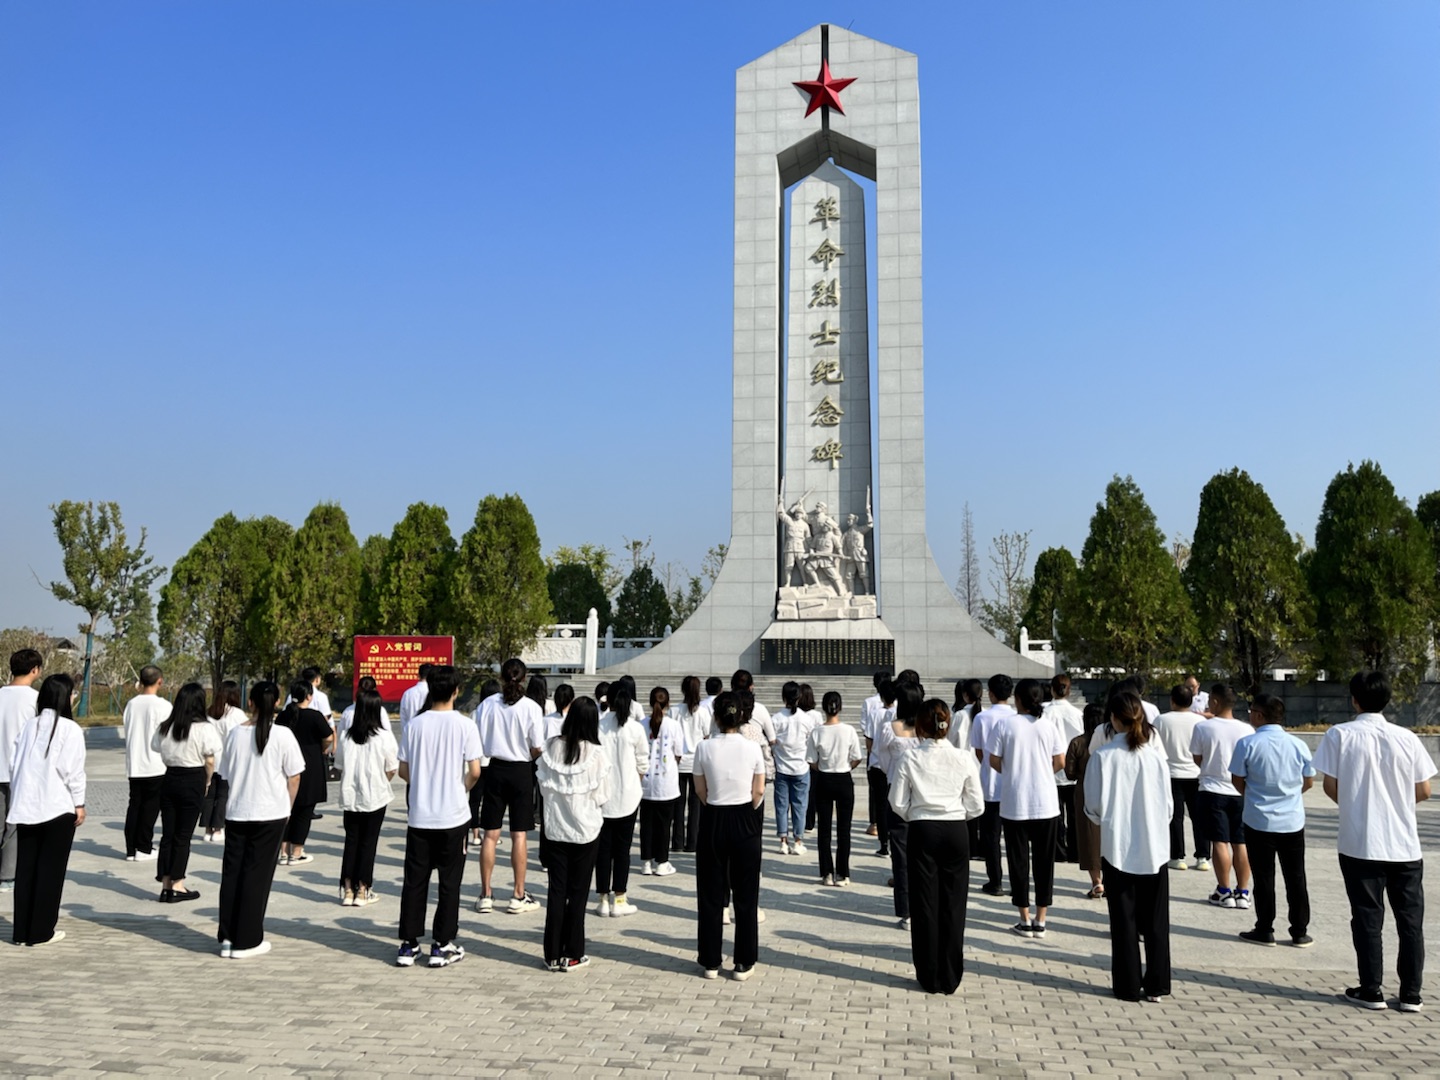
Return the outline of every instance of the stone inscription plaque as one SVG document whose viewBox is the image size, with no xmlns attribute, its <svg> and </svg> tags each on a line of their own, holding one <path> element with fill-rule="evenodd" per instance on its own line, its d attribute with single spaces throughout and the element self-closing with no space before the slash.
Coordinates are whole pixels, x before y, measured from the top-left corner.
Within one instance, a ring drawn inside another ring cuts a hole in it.
<svg viewBox="0 0 1440 1080">
<path fill-rule="evenodd" d="M 825 638 L 805 639 L 778 638 L 761 640 L 760 674 L 769 675 L 853 674 L 870 675 L 880 668 L 895 669 L 895 642 L 890 639 L 852 639 Z"/>
</svg>

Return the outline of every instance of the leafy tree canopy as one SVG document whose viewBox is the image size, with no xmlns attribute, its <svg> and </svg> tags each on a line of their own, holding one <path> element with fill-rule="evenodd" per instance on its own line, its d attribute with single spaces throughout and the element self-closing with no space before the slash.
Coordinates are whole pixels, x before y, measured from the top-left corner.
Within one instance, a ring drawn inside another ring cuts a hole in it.
<svg viewBox="0 0 1440 1080">
<path fill-rule="evenodd" d="M 449 625 L 450 578 L 457 548 L 448 524 L 448 513 L 444 508 L 424 503 L 412 504 L 392 532 L 380 571 L 376 596 L 378 623 L 387 633 L 441 634 Z"/>
<path fill-rule="evenodd" d="M 1021 623 L 1034 638 L 1047 639 L 1053 637 L 1056 615 L 1066 591 L 1072 586 L 1076 572 L 1076 560 L 1066 547 L 1046 548 L 1037 556 L 1034 568 L 1033 579 Z"/>
<path fill-rule="evenodd" d="M 585 563 L 571 562 L 554 565 L 547 571 L 547 587 L 556 623 L 585 623 L 591 608 L 596 610 L 600 628 L 610 625 L 612 616 L 611 603 L 591 566 Z"/>
<path fill-rule="evenodd" d="M 336 503 L 317 504 L 271 566 L 258 622 L 261 640 L 268 642 L 279 672 L 295 672 L 310 664 L 326 669 L 347 659 L 349 639 L 357 620 L 361 580 L 361 553 L 344 510 Z"/>
<path fill-rule="evenodd" d="M 627 577 L 617 597 L 614 626 L 616 635 L 623 637 L 659 637 L 673 618 L 670 602 L 663 587 L 647 562 L 640 562 Z"/>
<path fill-rule="evenodd" d="M 474 522 L 461 540 L 453 579 L 457 633 L 464 645 L 474 653 L 481 664 L 493 667 L 518 654 L 534 640 L 540 628 L 553 620 L 544 564 L 534 519 L 520 495 L 486 496 L 478 505 Z"/>
</svg>

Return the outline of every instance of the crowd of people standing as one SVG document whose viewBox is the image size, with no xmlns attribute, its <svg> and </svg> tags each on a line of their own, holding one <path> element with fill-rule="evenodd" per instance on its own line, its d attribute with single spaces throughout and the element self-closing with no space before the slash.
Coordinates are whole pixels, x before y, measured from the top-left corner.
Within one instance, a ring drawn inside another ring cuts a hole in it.
<svg viewBox="0 0 1440 1080">
<path fill-rule="evenodd" d="M 304 847 L 319 805 L 328 801 L 326 753 L 334 751 L 345 840 L 336 886 L 342 906 L 373 905 L 376 852 L 397 775 L 405 784 L 406 828 L 396 964 L 444 967 L 460 961 L 460 895 L 469 843 L 480 839 L 480 913 L 493 912 L 496 853 L 508 818 L 513 888 L 508 914 L 540 910 L 527 886 L 528 834 L 538 828 L 548 882 L 542 961 L 553 972 L 587 967 L 585 916 L 626 917 L 639 911 L 627 892 L 638 819 L 641 875 L 674 875 L 671 851 L 694 852 L 697 961 L 706 979 L 720 975 L 725 924 L 734 924 L 733 979 L 746 980 L 757 971 L 766 787 L 772 785 L 778 854 L 800 856 L 817 831 L 820 886 L 849 887 L 855 768 L 867 764 L 869 828 L 890 861 L 894 915 L 910 937 L 917 982 L 926 992 L 953 994 L 960 983 L 972 856 L 984 866 L 984 892 L 1002 896 L 1006 871 L 1019 937 L 1046 936 L 1057 861 L 1077 861 L 1109 911 L 1112 991 L 1123 1000 L 1163 1001 L 1170 993 L 1169 876 L 1186 869 L 1184 818 L 1190 816 L 1196 869 L 1215 873 L 1214 906 L 1254 912 L 1255 925 L 1238 936 L 1253 945 L 1276 945 L 1277 865 L 1286 890 L 1289 945 L 1311 945 L 1302 797 L 1316 775 L 1339 810 L 1339 855 L 1360 979 L 1343 997 L 1366 1008 L 1385 1008 L 1381 930 L 1387 897 L 1399 931 L 1399 1009 L 1423 1008 L 1423 867 L 1414 806 L 1428 797 L 1436 765 L 1413 733 L 1385 720 L 1391 689 L 1382 672 L 1358 672 L 1349 686 L 1355 719 L 1328 730 L 1314 755 L 1284 728 L 1284 700 L 1261 694 L 1249 701 L 1248 723 L 1235 719 L 1236 693 L 1222 682 L 1201 693 L 1194 678 L 1173 687 L 1165 714 L 1146 700 L 1137 677 L 1114 683 L 1103 702 L 1072 706 L 1069 677 L 958 682 L 953 705 L 926 692 L 917 672 L 878 672 L 856 728 L 844 722 L 841 695 L 788 682 L 775 715 L 755 700 L 751 675 L 681 681 L 679 704 L 655 686 L 642 706 L 633 677 L 597 685 L 594 697 L 547 685 L 512 658 L 471 715 L 458 709 L 462 681 L 453 666 L 431 666 L 401 700 L 398 738 L 372 682 L 361 680 L 353 706 L 334 722 L 313 668 L 291 684 L 284 702 L 275 682 L 255 683 L 244 711 L 238 686 L 186 684 L 167 702 L 158 668 L 146 667 L 124 717 L 129 801 L 123 834 L 126 860 L 153 861 L 162 904 L 197 900 L 186 878 L 193 834 L 224 843 L 217 934 L 220 956 L 241 960 L 270 951 L 263 924 L 276 869 L 314 861 Z M 57 925 L 70 847 L 85 818 L 85 743 L 71 712 L 73 680 L 42 673 L 39 653 L 23 649 L 10 657 L 11 683 L 0 690 L 0 890 L 14 892 L 13 942 L 36 947 L 64 939 Z M 439 879 L 427 957 L 422 953 L 431 878 Z"/>
</svg>

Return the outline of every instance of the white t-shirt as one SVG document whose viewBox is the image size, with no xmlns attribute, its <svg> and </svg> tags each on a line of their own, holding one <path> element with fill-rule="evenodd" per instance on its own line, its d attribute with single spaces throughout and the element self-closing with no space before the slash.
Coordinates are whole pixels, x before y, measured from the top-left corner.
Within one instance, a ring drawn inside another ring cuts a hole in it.
<svg viewBox="0 0 1440 1080">
<path fill-rule="evenodd" d="M 684 733 L 680 725 L 667 715 L 661 722 L 658 735 L 652 738 L 650 734 L 651 723 L 649 719 L 640 722 L 647 737 L 647 770 L 642 780 L 642 797 L 649 800 L 666 801 L 680 797 L 678 760 L 685 748 Z"/>
<path fill-rule="evenodd" d="M 391 731 L 383 728 L 373 733 L 364 743 L 356 744 L 344 735 L 336 739 L 336 766 L 341 770 L 340 805 L 343 811 L 372 812 L 388 805 L 393 799 L 390 780 L 386 774 L 398 770 L 398 744 Z"/>
<path fill-rule="evenodd" d="M 855 765 L 851 763 L 861 761 L 863 756 L 858 735 L 853 727 L 843 722 L 823 724 L 811 730 L 807 739 L 806 758 L 807 763 L 814 764 L 821 773 L 849 773 Z"/>
<path fill-rule="evenodd" d="M 327 695 L 321 690 L 317 688 L 313 692 L 307 707 L 320 713 L 333 729 L 335 722 Z M 287 694 L 282 706 L 282 710 L 294 700 Z"/>
<path fill-rule="evenodd" d="M 965 750 L 973 759 L 973 753 L 970 747 L 970 735 L 972 720 L 976 708 L 973 704 L 952 712 L 951 724 L 945 735 L 946 740 L 958 749 Z"/>
<path fill-rule="evenodd" d="M 481 760 L 482 752 L 480 735 L 475 724 L 461 712 L 452 709 L 439 711 L 432 710 L 414 717 L 404 728 L 397 755 L 398 761 L 409 763 L 409 824 L 412 828 L 437 830 L 455 828 L 469 822 L 471 817 L 465 781 L 469 762 Z"/>
<path fill-rule="evenodd" d="M 1053 755 L 1064 755 L 1067 744 L 1055 722 L 1047 716 L 1036 717 L 1012 712 L 995 728 L 989 752 L 1002 759 L 1004 781 L 1000 801 L 1000 817 L 1010 820 L 1045 820 L 1060 814 L 1057 785 L 1054 780 Z"/>
<path fill-rule="evenodd" d="M 305 765 L 297 740 L 289 729 L 276 724 L 271 727 L 264 755 L 256 752 L 253 725 L 235 727 L 226 738 L 218 771 L 228 782 L 230 791 L 226 817 L 230 821 L 257 822 L 284 820 L 292 811 L 287 779 L 303 773 Z"/>
<path fill-rule="evenodd" d="M 167 768 L 193 768 L 204 767 L 206 757 L 218 760 L 223 751 L 223 743 L 220 732 L 211 721 L 193 721 L 185 741 L 179 741 L 157 729 L 152 739 L 152 748 L 160 757 Z"/>
<path fill-rule="evenodd" d="M 399 718 L 402 725 L 407 722 L 416 715 L 424 703 L 428 692 L 428 684 L 422 680 L 403 692 L 399 706 Z"/>
<path fill-rule="evenodd" d="M 1248 724 L 1232 718 L 1215 717 L 1201 720 L 1196 724 L 1191 741 L 1191 754 L 1201 757 L 1199 790 L 1230 796 L 1239 797 L 1240 793 L 1232 784 L 1230 767 L 1235 745 L 1243 738 L 1253 733 L 1254 729 Z"/>
<path fill-rule="evenodd" d="M 127 704 L 122 718 L 126 751 L 126 776 L 131 779 L 160 776 L 165 773 L 166 767 L 159 754 L 153 747 L 153 737 L 158 728 L 169 716 L 172 709 L 171 703 L 157 694 L 139 694 Z"/>
<path fill-rule="evenodd" d="M 864 737 L 873 739 L 876 721 L 878 717 L 884 710 L 881 696 L 877 693 L 865 699 L 861 706 L 860 725 L 861 733 Z"/>
<path fill-rule="evenodd" d="M 867 758 L 867 768 L 877 768 L 884 770 L 879 757 L 879 734 L 880 730 L 894 721 L 895 717 L 895 708 L 893 704 L 887 707 L 882 704 L 871 716 L 871 728 L 864 734 L 870 741 L 870 749 Z"/>
<path fill-rule="evenodd" d="M 73 720 L 57 717 L 53 711 L 47 710 L 27 722 L 16 741 L 12 763 L 11 798 L 7 822 L 16 825 L 43 824 L 65 815 L 73 815 L 77 807 L 84 805 L 86 796 L 85 747 L 83 731 Z"/>
<path fill-rule="evenodd" d="M 714 718 L 702 701 L 693 712 L 682 702 L 673 712 L 674 717 L 684 733 L 684 744 L 686 749 L 679 762 L 679 771 L 683 774 L 693 773 L 694 750 L 707 736 Z"/>
<path fill-rule="evenodd" d="M 339 740 L 352 724 L 356 706 L 352 704 L 343 711 L 339 720 L 334 726 L 338 746 Z M 392 731 L 391 723 L 388 713 L 382 706 L 380 710 L 380 727 L 387 731 Z"/>
<path fill-rule="evenodd" d="M 1203 716 L 1205 712 L 1209 710 L 1209 696 L 1208 692 L 1202 691 L 1196 691 L 1191 705 L 1189 711 Z"/>
<path fill-rule="evenodd" d="M 1171 779 L 1194 779 L 1200 775 L 1200 767 L 1195 763 L 1191 749 L 1195 727 L 1204 718 L 1191 711 L 1168 711 L 1157 717 L 1154 723 L 1161 745 L 1165 751 Z"/>
<path fill-rule="evenodd" d="M 626 817 L 636 811 L 643 796 L 641 778 L 649 768 L 649 750 L 646 725 L 643 720 L 630 719 L 623 725 L 618 724 L 614 713 L 607 710 L 600 718 L 599 725 L 600 741 L 610 766 L 609 798 L 602 807 L 603 817 L 615 819 Z"/>
<path fill-rule="evenodd" d="M 1141 699 L 1142 710 L 1146 718 L 1153 724 L 1159 713 L 1158 707 L 1146 699 Z"/>
<path fill-rule="evenodd" d="M 543 730 L 546 746 L 551 739 L 561 736 L 566 713 L 556 710 L 545 715 L 543 719 L 544 723 Z"/>
<path fill-rule="evenodd" d="M 972 722 L 970 736 L 970 749 L 981 751 L 978 762 L 983 795 L 986 802 L 1000 802 L 1004 784 L 1002 776 L 991 768 L 989 761 L 990 747 L 994 741 L 996 730 L 1006 717 L 1016 714 L 1014 708 L 1007 703 L 999 703 L 981 711 Z"/>
<path fill-rule="evenodd" d="M 224 713 L 220 719 L 212 719 L 212 723 L 220 734 L 222 746 L 230 731 L 246 722 L 248 718 L 245 712 L 234 706 L 227 706 Z"/>
<path fill-rule="evenodd" d="M 0 688 L 0 783 L 10 782 L 11 762 L 16 742 L 26 722 L 35 717 L 38 692 L 33 686 L 8 685 Z"/>
<path fill-rule="evenodd" d="M 545 740 L 544 712 L 534 700 L 523 696 L 511 705 L 505 704 L 503 695 L 498 693 L 484 699 L 475 715 L 475 722 L 479 732 L 482 750 L 485 757 L 496 761 L 530 763 L 543 747 Z"/>
<path fill-rule="evenodd" d="M 1313 758 L 1314 770 L 1337 781 L 1339 817 L 1337 850 L 1346 857 L 1385 862 L 1409 862 L 1423 859 L 1418 836 L 1415 803 L 1415 785 L 1437 775 L 1435 763 L 1414 732 L 1386 721 L 1381 713 L 1361 713 L 1350 721 L 1332 726 L 1325 734 Z"/>
<path fill-rule="evenodd" d="M 776 713 L 773 718 L 776 738 L 773 750 L 776 771 L 791 776 L 807 774 L 806 748 L 810 733 L 824 723 L 823 716 L 816 711 L 801 711 L 793 712 L 787 708 Z"/>
<path fill-rule="evenodd" d="M 772 718 L 767 708 L 756 701 L 754 706 L 750 723 L 754 724 L 761 732 L 767 744 L 773 744 L 776 739 L 776 732 Z M 713 708 L 710 713 L 711 723 L 708 736 L 713 737 L 721 733 L 718 724 L 714 723 Z"/>
<path fill-rule="evenodd" d="M 1071 740 L 1083 733 L 1083 711 L 1064 699 L 1054 699 L 1043 706 L 1042 715 L 1052 720 L 1058 728 L 1067 748 Z M 1066 777 L 1063 768 L 1054 773 L 1056 783 L 1061 786 L 1073 786 L 1075 782 Z"/>
<path fill-rule="evenodd" d="M 723 806 L 753 804 L 752 784 L 755 776 L 764 776 L 765 770 L 763 755 L 758 744 L 736 733 L 724 733 L 712 736 L 701 744 L 695 752 L 694 771 L 696 776 L 703 776 L 707 787 L 706 804 L 713 806 Z"/>
<path fill-rule="evenodd" d="M 1129 750 L 1125 735 L 1115 735 L 1089 757 L 1084 784 L 1085 815 L 1100 826 L 1101 857 L 1126 874 L 1149 875 L 1162 872 L 1169 855 L 1169 825 L 1173 808 L 1169 773 L 1161 748 L 1149 749 L 1153 741 L 1135 751 Z"/>
</svg>

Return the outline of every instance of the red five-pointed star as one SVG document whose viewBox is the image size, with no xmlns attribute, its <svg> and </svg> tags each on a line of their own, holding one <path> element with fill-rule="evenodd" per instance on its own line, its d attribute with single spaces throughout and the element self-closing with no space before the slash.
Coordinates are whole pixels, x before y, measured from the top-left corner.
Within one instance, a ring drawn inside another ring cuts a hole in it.
<svg viewBox="0 0 1440 1080">
<path fill-rule="evenodd" d="M 811 81 L 796 81 L 792 84 L 810 96 L 809 104 L 805 114 L 807 117 L 822 106 L 834 108 L 844 116 L 844 111 L 839 98 L 839 93 L 855 81 L 855 78 L 834 79 L 831 75 L 827 60 L 822 60 L 822 65 L 818 79 Z"/>
</svg>

